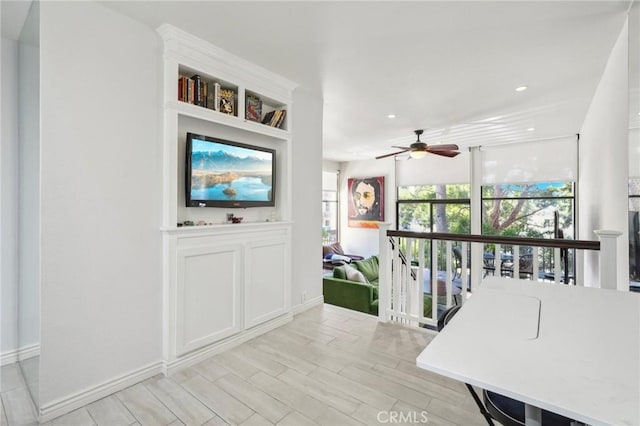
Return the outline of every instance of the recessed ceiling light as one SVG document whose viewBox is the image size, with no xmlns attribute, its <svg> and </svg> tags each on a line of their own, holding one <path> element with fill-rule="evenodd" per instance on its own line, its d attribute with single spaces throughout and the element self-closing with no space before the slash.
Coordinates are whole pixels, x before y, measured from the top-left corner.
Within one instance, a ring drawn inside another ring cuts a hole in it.
<svg viewBox="0 0 640 426">
<path fill-rule="evenodd" d="M 394 114 L 388 114 L 387 118 L 388 117 L 390 119 L 396 118 L 396 115 Z"/>
<path fill-rule="evenodd" d="M 527 131 L 533 131 L 536 129 L 532 127 L 530 128 L 528 128 Z"/>
<path fill-rule="evenodd" d="M 528 88 L 529 87 L 525 85 L 521 85 L 523 86 L 520 86 L 515 89 L 517 92 L 521 92 L 527 90 Z"/>
</svg>

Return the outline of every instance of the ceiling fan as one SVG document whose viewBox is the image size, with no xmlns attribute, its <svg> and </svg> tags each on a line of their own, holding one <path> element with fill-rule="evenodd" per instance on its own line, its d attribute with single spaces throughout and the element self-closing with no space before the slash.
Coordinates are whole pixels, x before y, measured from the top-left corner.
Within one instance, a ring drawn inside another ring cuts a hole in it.
<svg viewBox="0 0 640 426">
<path fill-rule="evenodd" d="M 409 152 L 411 157 L 416 159 L 423 158 L 428 153 L 448 157 L 454 157 L 460 154 L 458 145 L 454 144 L 450 144 L 428 145 L 420 140 L 420 135 L 423 135 L 423 130 L 415 130 L 414 132 L 418 139 L 408 147 L 392 146 L 395 148 L 403 149 L 400 151 L 376 157 L 376 159 L 380 159 L 404 153 Z"/>
</svg>

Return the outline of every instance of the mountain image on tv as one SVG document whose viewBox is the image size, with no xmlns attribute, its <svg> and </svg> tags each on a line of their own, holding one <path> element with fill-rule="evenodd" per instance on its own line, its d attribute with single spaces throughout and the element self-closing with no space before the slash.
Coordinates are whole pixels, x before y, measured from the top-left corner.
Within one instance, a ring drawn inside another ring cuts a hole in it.
<svg viewBox="0 0 640 426">
<path fill-rule="evenodd" d="M 272 177 L 273 153 L 259 150 L 194 139 L 192 147 L 191 166 L 191 199 L 220 201 L 224 200 L 237 201 L 270 201 L 272 192 Z"/>
</svg>

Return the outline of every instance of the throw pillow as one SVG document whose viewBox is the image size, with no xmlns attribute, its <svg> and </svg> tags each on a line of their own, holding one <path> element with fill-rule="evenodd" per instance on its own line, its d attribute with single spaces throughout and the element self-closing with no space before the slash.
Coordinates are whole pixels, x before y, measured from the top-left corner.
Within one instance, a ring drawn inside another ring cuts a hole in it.
<svg viewBox="0 0 640 426">
<path fill-rule="evenodd" d="M 360 271 L 349 265 L 344 265 L 345 273 L 346 271 L 347 280 L 365 283 L 368 284 L 369 282 L 365 276 Z"/>
<path fill-rule="evenodd" d="M 377 256 L 373 256 L 367 259 L 354 262 L 358 270 L 362 272 L 369 282 L 378 280 L 379 270 L 379 266 Z"/>
<path fill-rule="evenodd" d="M 341 242 L 337 242 L 333 244 L 331 246 L 335 254 L 344 254 L 344 251 L 340 243 Z"/>
</svg>

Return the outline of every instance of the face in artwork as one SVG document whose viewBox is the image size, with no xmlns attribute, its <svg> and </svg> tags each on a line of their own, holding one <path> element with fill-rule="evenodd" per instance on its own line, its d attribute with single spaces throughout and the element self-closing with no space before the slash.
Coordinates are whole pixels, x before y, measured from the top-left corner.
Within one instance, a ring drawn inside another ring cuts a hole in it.
<svg viewBox="0 0 640 426">
<path fill-rule="evenodd" d="M 373 209 L 373 207 L 376 202 L 376 192 L 374 186 L 364 181 L 360 181 L 355 187 L 352 195 L 356 210 L 358 216 L 365 217 L 369 216 Z"/>
<path fill-rule="evenodd" d="M 350 214 L 350 219 L 358 221 L 382 221 L 381 209 L 382 201 L 381 188 L 383 184 L 381 182 L 382 178 L 365 178 L 363 179 L 356 179 L 350 180 L 350 199 L 351 203 Z"/>
</svg>

